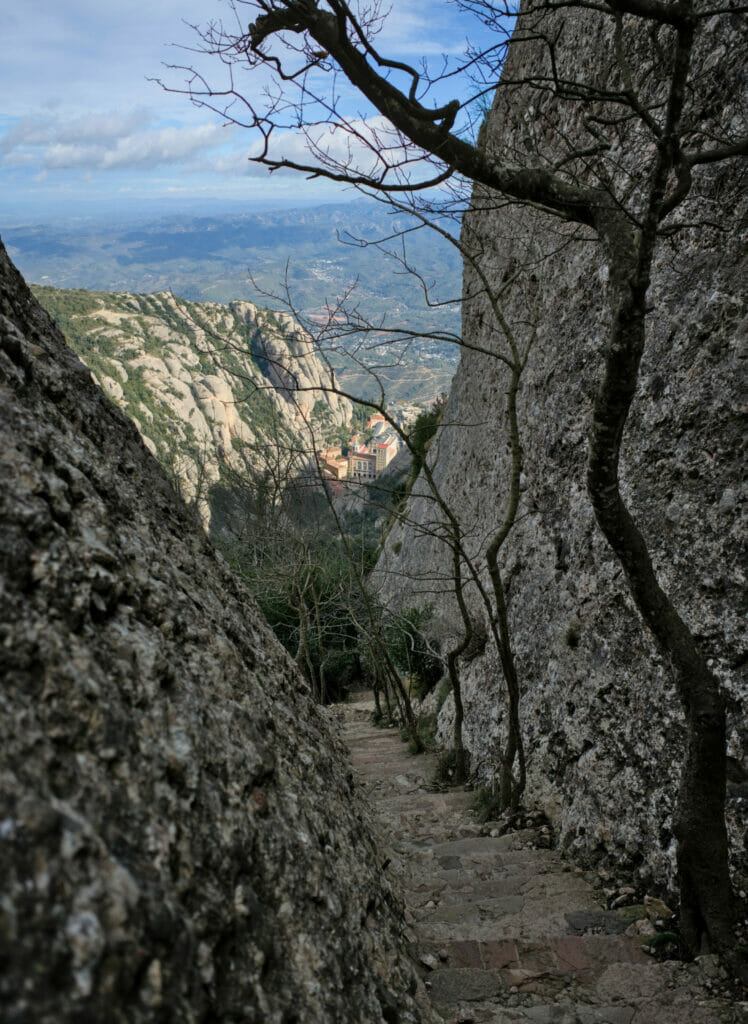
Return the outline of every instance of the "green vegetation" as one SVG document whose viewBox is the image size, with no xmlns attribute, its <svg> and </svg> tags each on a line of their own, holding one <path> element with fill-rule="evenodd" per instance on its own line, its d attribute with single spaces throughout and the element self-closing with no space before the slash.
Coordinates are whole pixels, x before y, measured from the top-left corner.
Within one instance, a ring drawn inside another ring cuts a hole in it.
<svg viewBox="0 0 748 1024">
<path fill-rule="evenodd" d="M 410 469 L 407 476 L 394 487 L 392 493 L 392 504 L 397 508 L 401 508 L 405 503 L 420 472 L 434 436 L 441 422 L 446 401 L 446 395 L 441 395 L 428 410 L 424 410 L 417 418 L 408 434 L 408 438 L 413 451 Z"/>
<path fill-rule="evenodd" d="M 51 315 L 54 321 L 71 346 L 97 376 L 111 376 L 121 380 L 116 368 L 117 343 L 104 331 L 112 326 L 107 320 L 98 315 L 104 307 L 105 300 L 111 300 L 111 296 L 105 293 L 90 292 L 78 289 L 63 291 L 50 287 L 32 286 L 32 291 Z"/>
<path fill-rule="evenodd" d="M 671 931 L 659 931 L 654 934 L 643 938 L 642 945 L 647 946 L 654 951 L 663 952 L 673 945 L 680 950 L 682 946 L 682 940 L 677 934 Z"/>
<path fill-rule="evenodd" d="M 212 536 L 234 569 L 247 581 L 271 627 L 305 674 L 317 698 L 322 702 L 341 700 L 349 688 L 366 682 L 365 652 L 361 648 L 357 624 L 364 615 L 356 582 L 359 569 L 342 551 L 328 504 L 314 477 L 296 474 L 291 464 L 280 480 L 269 471 L 250 474 L 222 473 L 222 481 L 211 489 Z"/>
<path fill-rule="evenodd" d="M 471 804 L 471 808 L 478 822 L 482 823 L 489 820 L 493 820 L 499 817 L 501 813 L 501 802 L 498 790 L 488 787 L 481 787 L 475 791 Z"/>
<path fill-rule="evenodd" d="M 435 785 L 442 786 L 454 785 L 460 778 L 462 770 L 461 764 L 466 760 L 467 752 L 464 751 L 459 753 L 454 749 L 447 749 L 440 752 L 438 757 L 433 780 Z"/>
<path fill-rule="evenodd" d="M 424 750 L 434 750 L 436 746 L 436 736 L 438 728 L 438 716 L 443 702 L 432 711 L 426 713 L 422 712 L 418 714 L 417 723 L 418 743 L 408 739 L 407 734 L 403 735 L 403 740 L 408 742 L 408 749 L 411 754 L 416 754 Z M 448 692 L 452 688 L 448 686 Z"/>
</svg>

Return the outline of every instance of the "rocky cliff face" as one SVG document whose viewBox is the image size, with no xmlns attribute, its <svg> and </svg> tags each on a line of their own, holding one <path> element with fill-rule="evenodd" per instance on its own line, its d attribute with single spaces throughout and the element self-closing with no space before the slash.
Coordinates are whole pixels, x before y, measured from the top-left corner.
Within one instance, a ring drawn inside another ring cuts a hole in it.
<svg viewBox="0 0 748 1024">
<path fill-rule="evenodd" d="M 308 426 L 313 425 L 321 437 L 351 420 L 351 403 L 329 392 L 329 373 L 317 356 L 310 338 L 288 314 L 262 309 L 248 302 L 192 303 L 167 293 L 148 295 L 39 288 L 34 292 L 62 328 L 75 351 L 87 363 L 110 398 L 133 419 L 148 448 L 170 469 L 186 501 L 198 500 L 204 519 L 210 518 L 206 496 L 226 466 L 240 472 L 255 459 L 256 448 L 278 443 L 278 431 L 288 442 L 305 450 L 312 447 Z"/>
<path fill-rule="evenodd" d="M 633 606 L 620 569 L 596 527 L 585 487 L 586 429 L 599 376 L 605 332 L 606 271 L 592 239 L 532 210 L 498 204 L 478 189 L 462 235 L 494 287 L 516 279 L 502 298 L 508 321 L 524 338 L 533 325 L 538 332 L 521 384 L 519 407 L 524 463 L 520 516 L 502 555 L 522 694 L 521 714 L 528 752 L 528 799 L 550 812 L 564 846 L 581 858 L 636 870 L 644 883 L 671 884 L 675 853 L 671 821 L 683 752 L 682 714 L 667 673 Z M 653 308 L 638 391 L 630 418 L 622 465 L 625 496 L 642 526 L 660 579 L 700 641 L 724 685 L 730 708 L 730 824 L 735 866 L 743 882 L 747 764 L 744 661 L 744 580 L 740 559 L 744 525 L 740 380 L 746 330 L 738 241 L 743 210 L 735 201 L 736 170 L 700 173 L 683 219 L 699 224 L 660 250 L 649 298 Z M 502 518 L 509 478 L 509 444 L 506 423 L 507 373 L 495 359 L 465 349 L 430 460 L 443 493 L 458 514 L 476 554 Z M 500 89 L 484 131 L 485 145 L 503 159 L 552 163 L 580 128 L 570 119 L 539 116 L 547 97 L 521 84 L 544 67 L 539 44 L 514 40 L 504 76 L 517 86 Z M 433 503 L 416 498 L 410 505 L 411 527 L 392 529 L 380 565 L 379 583 L 391 604 L 435 603 L 434 633 L 446 646 L 460 620 L 449 592 L 450 565 L 447 548 L 432 536 Z M 479 780 L 489 782 L 497 769 L 497 741 L 505 735 L 503 684 L 498 660 L 491 645 L 463 667 L 466 739 Z M 564 11 L 557 52 L 559 66 L 569 79 L 585 81 L 610 55 L 611 38 L 597 14 Z M 474 271 L 466 267 L 463 330 L 467 341 L 491 350 L 498 332 Z M 699 56 L 704 75 L 715 77 L 739 66 L 737 34 L 713 38 Z M 451 699 L 440 714 L 440 737 L 450 743 Z M 714 95 L 733 95 L 733 86 L 720 80 Z M 739 109 L 724 105 L 725 124 Z M 619 155 L 623 174 L 628 158 L 625 145 Z"/>
<path fill-rule="evenodd" d="M 0 770 L 0 1018 L 9 1021 L 55 1024 L 64 1021 L 286 1022 L 417 1021 L 416 986 L 404 949 L 398 905 L 370 832 L 369 813 L 357 799 L 342 747 L 325 712 L 312 704 L 302 679 L 260 618 L 255 603 L 208 542 L 196 519 L 177 498 L 131 422 L 104 396 L 23 283 L 0 245 Z"/>
</svg>

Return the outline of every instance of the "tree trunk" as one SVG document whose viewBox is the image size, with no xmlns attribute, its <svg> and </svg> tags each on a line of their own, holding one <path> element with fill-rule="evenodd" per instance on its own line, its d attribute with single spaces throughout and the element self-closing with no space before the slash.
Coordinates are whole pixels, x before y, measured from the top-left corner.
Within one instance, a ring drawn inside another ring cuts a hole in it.
<svg viewBox="0 0 748 1024">
<path fill-rule="evenodd" d="M 386 677 L 383 675 L 381 679 L 387 712 L 387 717 L 388 723 L 393 721 L 393 713 L 389 690 L 389 689 Z"/>
<path fill-rule="evenodd" d="M 325 653 L 323 642 L 323 631 L 319 600 L 313 580 L 311 586 L 311 591 L 315 615 L 316 633 L 315 644 L 317 649 L 318 659 L 318 690 L 319 694 L 318 699 L 321 704 L 327 704 L 326 682 L 324 669 Z"/>
<path fill-rule="evenodd" d="M 309 616 L 303 592 L 297 587 L 297 606 L 299 618 L 299 643 L 296 656 L 296 663 L 299 668 L 307 677 L 315 699 L 319 701 L 320 697 L 308 640 L 309 634 Z"/>
<path fill-rule="evenodd" d="M 453 561 L 453 580 L 456 598 L 464 627 L 464 635 L 459 644 L 447 654 L 448 671 L 452 687 L 455 713 L 453 737 L 455 762 L 453 780 L 455 785 L 466 782 L 468 769 L 467 758 L 463 743 L 462 730 L 464 715 L 461 686 L 458 668 L 458 660 L 471 643 L 474 633 L 472 618 L 467 607 L 464 594 L 461 559 L 461 538 L 458 527 L 454 524 L 451 544 Z"/>
<path fill-rule="evenodd" d="M 448 671 L 453 693 L 454 704 L 453 751 L 455 760 L 452 781 L 455 785 L 463 784 L 467 778 L 467 759 L 462 736 L 462 728 L 464 715 L 461 692 L 461 687 L 457 665 L 460 648 L 464 648 L 465 644 L 461 643 L 457 649 L 450 651 L 447 657 Z"/>
<path fill-rule="evenodd" d="M 520 691 L 510 633 L 505 590 L 499 562 L 499 554 L 516 520 L 520 497 L 520 482 L 523 454 L 518 424 L 517 403 L 520 379 L 524 367 L 505 321 L 499 310 L 495 307 L 496 314 L 512 349 L 513 362 L 507 398 L 507 420 L 509 427 L 512 459 L 508 502 L 503 521 L 496 535 L 486 549 L 486 561 L 495 599 L 496 615 L 493 630 L 496 637 L 498 631 L 497 645 L 507 690 L 508 721 L 507 740 L 502 760 L 500 783 L 500 810 L 516 809 L 526 785 L 525 755 L 520 722 Z M 514 777 L 514 761 L 518 759 L 518 775 Z"/>
<path fill-rule="evenodd" d="M 382 718 L 382 710 L 379 692 L 379 682 L 376 673 L 373 678 L 373 692 L 375 704 L 375 711 L 377 716 L 377 720 L 381 722 Z"/>
<path fill-rule="evenodd" d="M 613 316 L 603 378 L 595 402 L 590 435 L 587 483 L 598 524 L 622 565 L 634 601 L 673 674 L 686 719 L 687 746 L 674 822 L 684 939 L 694 955 L 705 949 L 723 953 L 733 947 L 733 898 L 728 869 L 728 852 L 724 810 L 726 790 L 725 705 L 717 683 L 690 631 L 657 581 L 645 540 L 626 507 L 619 491 L 618 468 L 623 431 L 635 389 L 645 338 L 646 297 L 651 261 L 643 260 L 633 241 L 626 248 L 619 235 L 609 261 Z"/>
</svg>

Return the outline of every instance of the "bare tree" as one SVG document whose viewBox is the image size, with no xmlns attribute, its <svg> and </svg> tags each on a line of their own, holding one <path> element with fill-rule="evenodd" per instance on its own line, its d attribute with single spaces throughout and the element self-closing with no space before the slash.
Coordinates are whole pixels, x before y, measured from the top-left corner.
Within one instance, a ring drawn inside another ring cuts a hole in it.
<svg viewBox="0 0 748 1024">
<path fill-rule="evenodd" d="M 380 397 L 359 402 L 385 419 L 411 454 L 414 468 L 426 486 L 416 497 L 432 506 L 433 514 L 418 523 L 401 513 L 398 517 L 418 532 L 433 537 L 448 550 L 451 571 L 438 581 L 429 572 L 419 586 L 439 587 L 454 596 L 463 628 L 445 659 L 454 699 L 452 782 L 459 783 L 467 779 L 468 761 L 462 738 L 463 708 L 459 664 L 478 634 L 476 611 L 471 611 L 468 590 L 474 589 L 486 614 L 502 670 L 507 696 L 507 737 L 500 756 L 501 765 L 498 804 L 501 810 L 517 807 L 526 784 L 526 767 L 520 717 L 520 688 L 512 646 L 506 590 L 499 557 L 518 517 L 523 454 L 517 412 L 520 381 L 537 334 L 537 319 L 531 302 L 527 307 L 521 328 L 523 336 L 509 322 L 502 308 L 502 298 L 527 270 L 526 264 L 497 288 L 492 286 L 477 254 L 433 219 L 418 212 L 415 223 L 438 234 L 455 246 L 473 269 L 478 282 L 474 294 L 483 296 L 491 314 L 491 345 L 482 348 L 455 334 L 442 333 L 431 336 L 464 348 L 477 348 L 484 357 L 498 360 L 509 372 L 506 413 L 510 445 L 509 484 L 496 530 L 474 538 L 475 525 L 462 522 L 435 479 L 433 460 L 427 457 L 414 432 L 412 436 L 393 419 L 387 407 L 380 367 L 372 366 L 371 349 L 360 341 L 361 350 L 354 357 Z M 380 336 L 380 324 L 373 324 L 355 307 L 349 306 L 350 292 L 328 309 L 327 323 L 312 323 L 295 307 L 287 280 L 282 294 L 265 295 L 288 309 L 314 339 L 317 354 L 328 366 L 330 383 L 323 389 L 353 401 L 355 397 L 337 382 L 330 362 L 340 350 L 341 338 Z M 381 649 L 415 746 L 420 746 L 408 697 L 390 657 L 379 626 L 371 641 Z M 385 249 L 408 273 L 418 275 L 406 257 Z M 331 501 L 343 544 L 353 561 L 343 525 Z M 479 569 L 480 559 L 484 557 L 491 585 L 485 586 Z M 287 380 L 293 376 L 293 367 L 283 366 L 277 369 Z M 400 329 L 395 336 L 413 340 L 412 330 Z M 429 286 L 422 281 L 427 301 L 431 302 Z M 528 257 L 534 246 L 532 235 L 527 242 Z M 400 204 L 390 198 L 391 206 L 404 212 Z M 372 626 L 377 618 L 370 608 L 369 617 Z M 376 349 L 389 343 L 376 340 Z M 373 600 L 366 592 L 367 605 Z"/>
<path fill-rule="evenodd" d="M 608 332 L 590 427 L 587 485 L 597 522 L 624 570 L 633 599 L 672 672 L 686 717 L 688 738 L 675 823 L 684 938 L 692 949 L 728 950 L 733 942 L 733 901 L 728 871 L 725 820 L 725 708 L 719 685 L 693 635 L 658 580 L 644 536 L 622 497 L 618 479 L 621 445 L 643 353 L 653 261 L 660 242 L 687 226 L 677 216 L 699 185 L 698 173 L 748 152 L 744 125 L 739 117 L 721 119 L 724 67 L 709 67 L 704 60 L 709 37 L 722 32 L 729 41 L 730 20 L 741 8 L 730 0 L 526 0 L 518 17 L 511 3 L 461 0 L 459 5 L 496 30 L 496 43 L 470 53 L 461 71 L 472 75 L 473 91 L 430 107 L 436 86 L 458 80 L 455 69 L 436 76 L 381 54 L 374 43 L 381 15 L 377 4 L 354 9 L 344 0 L 232 0 L 235 25 L 212 24 L 202 32 L 202 49 L 221 59 L 229 75 L 225 86 L 215 87 L 193 70 L 186 87 L 195 102 L 257 132 L 261 143 L 252 157 L 273 169 L 293 168 L 312 176 L 347 182 L 385 194 L 409 196 L 449 181 L 448 202 L 460 202 L 467 182 L 478 186 L 478 201 L 524 203 L 572 225 L 597 242 L 608 269 Z M 525 152 L 496 152 L 475 134 L 471 116 L 477 99 L 494 91 L 500 86 L 534 98 L 545 133 L 529 130 Z M 593 24 L 602 56 L 578 74 L 560 47 L 566 20 L 572 10 Z M 354 85 L 378 117 L 362 121 L 343 109 L 336 81 L 341 75 Z M 534 71 L 526 73 L 504 59 L 511 30 L 516 44 L 535 48 Z M 306 161 L 284 154 L 279 142 L 287 131 L 302 128 L 311 154 Z M 261 72 L 265 89 L 260 93 L 236 81 L 242 71 Z M 245 10 L 255 15 L 247 29 Z"/>
</svg>

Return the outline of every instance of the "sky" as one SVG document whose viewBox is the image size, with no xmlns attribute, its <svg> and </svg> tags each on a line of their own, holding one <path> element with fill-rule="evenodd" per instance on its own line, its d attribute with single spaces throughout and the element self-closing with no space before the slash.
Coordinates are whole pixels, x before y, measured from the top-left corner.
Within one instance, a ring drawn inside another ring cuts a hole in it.
<svg viewBox="0 0 748 1024">
<path fill-rule="evenodd" d="M 151 78 L 164 77 L 177 88 L 185 77 L 163 66 L 207 59 L 179 47 L 194 47 L 198 38 L 190 26 L 232 16 L 226 0 L 25 0 L 23 4 L 5 5 L 3 31 L 3 59 L 0 63 L 0 225 L 89 215 L 118 216 L 223 207 L 282 206 L 290 203 L 347 198 L 333 186 L 300 180 L 298 175 L 268 172 L 247 160 L 258 141 L 246 130 L 224 125 L 219 115 L 193 106 L 185 95 L 164 92 Z M 392 0 L 377 43 L 381 51 L 398 60 L 417 61 L 424 56 L 434 61 L 463 53 L 467 32 L 476 31 L 475 24 L 447 0 Z M 354 116 L 361 102 L 344 88 L 342 100 Z M 299 139 L 288 137 L 290 152 L 302 153 Z M 246 89 L 261 91 L 260 79 L 246 79 Z M 205 66 L 214 78 L 222 69 L 213 61 Z"/>
</svg>

